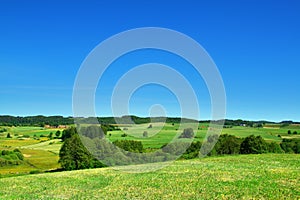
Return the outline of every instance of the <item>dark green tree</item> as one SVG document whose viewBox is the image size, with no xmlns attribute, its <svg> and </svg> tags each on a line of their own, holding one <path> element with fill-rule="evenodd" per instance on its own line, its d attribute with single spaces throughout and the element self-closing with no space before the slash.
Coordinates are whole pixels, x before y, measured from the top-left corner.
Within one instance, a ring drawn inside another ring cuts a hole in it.
<svg viewBox="0 0 300 200">
<path fill-rule="evenodd" d="M 7 133 L 7 138 L 12 138 L 10 133 Z"/>
<path fill-rule="evenodd" d="M 264 139 L 260 136 L 256 136 L 256 137 L 253 135 L 249 135 L 251 136 L 246 137 L 242 143 L 241 142 L 240 153 L 243 154 L 257 154 L 266 153 L 268 150 L 268 146 Z"/>
<path fill-rule="evenodd" d="M 275 142 L 272 142 L 268 144 L 268 152 L 271 153 L 283 153 L 284 152 L 281 147 L 280 145 Z"/>
<path fill-rule="evenodd" d="M 239 154 L 241 142 L 242 142 L 241 139 L 238 138 L 232 135 L 223 134 L 225 135 L 220 135 L 220 136 L 217 142 L 214 147 L 216 154 L 220 155 L 227 154 Z"/>
<path fill-rule="evenodd" d="M 85 147 L 82 143 L 80 138 L 78 134 L 74 134 L 70 137 L 65 139 L 65 141 L 60 150 L 59 155 L 60 159 L 59 160 L 59 164 L 60 162 L 62 168 L 66 170 L 74 170 L 92 168 L 99 167 L 103 167 L 104 165 L 94 158 L 91 154 Z"/>
<path fill-rule="evenodd" d="M 185 128 L 183 132 L 180 136 L 180 138 L 192 138 L 194 135 L 194 133 L 192 128 L 186 128 L 186 130 Z"/>
<path fill-rule="evenodd" d="M 61 131 L 59 130 L 57 130 L 55 134 L 57 138 L 58 137 L 61 135 Z"/>
<path fill-rule="evenodd" d="M 143 150 L 143 147 L 142 142 L 138 141 L 130 140 L 117 140 L 113 142 L 113 144 L 126 151 L 135 152 L 139 152 L 140 154 Z"/>
<path fill-rule="evenodd" d="M 148 137 L 148 132 L 146 131 L 143 132 L 143 137 Z"/>
<path fill-rule="evenodd" d="M 295 153 L 299 154 L 300 152 L 300 139 L 283 139 L 280 145 L 282 149 L 283 149 L 285 153 Z"/>
<path fill-rule="evenodd" d="M 64 141 L 68 138 L 71 138 L 72 135 L 78 134 L 77 131 L 78 130 L 74 127 L 70 127 L 70 128 L 64 130 L 62 134 L 62 138 L 61 136 L 62 141 Z"/>
</svg>

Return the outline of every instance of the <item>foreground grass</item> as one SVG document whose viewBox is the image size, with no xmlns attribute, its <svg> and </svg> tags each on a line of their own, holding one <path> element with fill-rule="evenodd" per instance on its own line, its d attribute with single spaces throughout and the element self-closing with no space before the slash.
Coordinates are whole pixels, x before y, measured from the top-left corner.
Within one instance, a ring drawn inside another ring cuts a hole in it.
<svg viewBox="0 0 300 200">
<path fill-rule="evenodd" d="M 168 167 L 151 173 L 133 174 L 117 171 L 107 168 L 55 173 L 32 175 L 17 177 L 4 178 L 0 179 L 0 199 L 97 199 L 300 199 L 300 155 L 283 155 L 265 154 L 263 155 L 245 155 L 218 157 L 214 157 L 182 161 L 177 161 Z"/>
</svg>

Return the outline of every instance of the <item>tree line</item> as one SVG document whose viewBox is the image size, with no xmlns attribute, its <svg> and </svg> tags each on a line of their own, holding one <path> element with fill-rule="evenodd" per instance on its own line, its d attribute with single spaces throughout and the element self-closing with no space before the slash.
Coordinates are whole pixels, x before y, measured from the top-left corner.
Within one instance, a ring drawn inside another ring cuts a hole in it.
<svg viewBox="0 0 300 200">
<path fill-rule="evenodd" d="M 232 135 L 225 134 L 220 136 L 214 135 L 209 136 L 205 142 L 192 142 L 191 144 L 184 142 L 185 140 L 164 145 L 161 149 L 156 149 L 152 152 L 143 148 L 142 142 L 130 140 L 117 140 L 112 143 L 108 142 L 105 138 L 107 131 L 99 126 L 80 127 L 80 134 L 78 133 L 76 128 L 72 127 L 63 131 L 62 138 L 64 142 L 59 153 L 59 162 L 64 170 L 69 170 L 84 169 L 88 168 L 103 167 L 110 165 L 119 165 L 140 164 L 150 162 L 161 162 L 175 159 L 176 158 L 189 159 L 196 158 L 202 155 L 214 156 L 219 155 L 246 154 L 279 153 L 300 153 L 300 140 L 294 139 L 283 139 L 281 143 L 279 144 L 275 142 L 267 142 L 260 136 L 251 135 L 245 138 L 239 138 Z M 181 138 L 190 137 L 189 129 L 183 131 Z M 147 152 L 147 154 L 140 154 L 143 152 Z M 216 144 L 211 148 L 214 143 Z"/>
<path fill-rule="evenodd" d="M 140 117 L 132 115 L 128 115 L 120 117 L 96 117 L 98 118 L 92 117 L 78 117 L 75 121 L 82 124 L 93 124 L 98 123 L 107 125 L 112 124 L 131 124 L 129 123 L 139 124 L 155 122 L 180 123 L 185 123 L 192 122 L 199 123 L 197 122 L 204 123 L 208 123 L 211 121 L 207 120 L 199 121 L 191 119 L 175 117 L 156 117 L 152 118 L 148 117 Z M 65 125 L 70 125 L 74 124 L 74 118 L 70 116 L 71 117 L 55 116 L 45 116 L 41 115 L 35 116 L 28 116 L 24 117 L 16 116 L 2 115 L 0 118 L 0 126 L 41 126 L 48 125 L 52 126 Z M 226 127 L 231 126 L 236 126 L 245 125 L 251 127 L 258 127 L 266 123 L 276 124 L 274 122 L 264 121 L 250 121 L 238 119 L 239 120 L 232 120 L 226 119 L 224 124 Z M 293 124 L 297 124 L 297 122 L 289 121 L 284 121 L 280 124 L 286 125 Z"/>
</svg>

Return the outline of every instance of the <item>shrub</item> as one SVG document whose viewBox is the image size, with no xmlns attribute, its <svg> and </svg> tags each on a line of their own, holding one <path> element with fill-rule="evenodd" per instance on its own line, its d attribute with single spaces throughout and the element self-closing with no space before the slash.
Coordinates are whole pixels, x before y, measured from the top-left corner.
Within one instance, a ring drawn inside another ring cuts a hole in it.
<svg viewBox="0 0 300 200">
<path fill-rule="evenodd" d="M 118 141 L 114 141 L 113 144 L 126 151 L 135 152 L 139 152 L 140 154 L 143 150 L 143 146 L 141 142 L 140 141 L 128 140 L 116 140 Z"/>
<path fill-rule="evenodd" d="M 284 152 L 289 153 L 295 153 L 299 154 L 300 152 L 300 140 L 298 139 L 283 139 L 283 140 L 280 145 L 281 147 L 284 151 Z"/>
<path fill-rule="evenodd" d="M 186 151 L 182 156 L 182 158 L 188 159 L 192 159 L 198 157 L 199 155 L 199 153 L 202 145 L 203 144 L 199 141 L 195 142 L 192 142 L 191 144 Z"/>
<path fill-rule="evenodd" d="M 24 158 L 24 157 L 21 152 L 17 149 L 16 149 L 12 151 L 8 150 L 4 150 L 0 151 L 0 166 L 14 165 L 18 165 L 21 164 Z"/>
<path fill-rule="evenodd" d="M 39 170 L 33 170 L 28 173 L 30 174 L 38 174 L 42 172 Z"/>
<path fill-rule="evenodd" d="M 271 153 L 283 153 L 284 152 L 280 146 L 280 145 L 275 142 L 270 142 L 272 143 L 268 143 L 268 152 Z"/>
<path fill-rule="evenodd" d="M 232 135 L 223 134 L 225 135 L 220 135 L 220 136 L 217 142 L 214 147 L 214 149 L 217 155 L 230 154 L 239 154 L 240 148 L 242 142 L 241 139 L 238 138 Z"/>
<path fill-rule="evenodd" d="M 148 132 L 146 131 L 143 132 L 143 137 L 148 137 Z"/>
<path fill-rule="evenodd" d="M 249 135 L 251 136 L 246 137 L 242 143 L 241 142 L 240 153 L 243 154 L 257 154 L 266 153 L 268 150 L 268 146 L 264 139 L 260 136 L 256 136 L 256 137 L 253 135 Z"/>
<path fill-rule="evenodd" d="M 61 131 L 59 130 L 57 130 L 55 134 L 57 138 L 58 137 L 61 135 Z"/>
<path fill-rule="evenodd" d="M 87 127 L 82 127 L 80 130 L 80 134 L 87 137 L 92 139 L 97 138 L 104 138 L 107 133 L 107 129 L 103 128 L 105 127 L 95 126 L 89 126 Z"/>
<path fill-rule="evenodd" d="M 191 128 L 187 128 L 185 129 L 184 130 L 182 134 L 181 134 L 179 138 L 192 138 L 194 135 L 193 129 Z"/>
</svg>

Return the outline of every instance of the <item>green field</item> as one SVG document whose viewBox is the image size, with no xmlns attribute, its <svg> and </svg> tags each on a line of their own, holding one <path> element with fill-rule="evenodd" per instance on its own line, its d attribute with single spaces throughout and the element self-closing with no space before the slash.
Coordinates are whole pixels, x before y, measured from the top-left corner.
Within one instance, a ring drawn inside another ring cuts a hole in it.
<svg viewBox="0 0 300 200">
<path fill-rule="evenodd" d="M 170 142 L 175 136 L 181 134 L 182 130 L 178 130 L 179 126 L 177 123 L 173 125 L 169 123 L 164 124 L 160 123 L 152 123 L 152 128 L 148 128 L 150 124 L 145 124 L 130 126 L 120 126 L 121 130 L 119 131 L 114 131 L 108 132 L 112 135 L 108 139 L 112 141 L 119 140 L 137 140 L 142 142 L 145 148 L 159 148 L 165 144 Z M 271 127 L 257 128 L 238 126 L 234 126 L 231 128 L 225 128 L 222 130 L 222 134 L 227 134 L 234 135 L 241 138 L 244 138 L 250 135 L 262 136 L 265 140 L 270 142 L 273 141 L 280 143 L 282 140 L 282 138 L 300 138 L 300 132 L 300 126 L 284 127 Z M 208 130 L 208 123 L 199 123 L 199 128 L 196 134 L 195 141 L 203 141 Z M 291 127 L 293 131 L 298 131 L 299 134 L 295 135 L 288 135 L 288 131 Z M 149 136 L 148 138 L 143 138 L 142 133 L 143 135 L 144 130 L 148 132 Z M 128 133 L 126 137 L 122 137 L 122 133 Z M 184 126 L 188 127 L 188 124 Z M 124 128 L 129 130 L 123 130 Z M 282 137 L 278 137 L 279 134 Z M 294 128 L 297 127 L 298 129 Z"/>
<path fill-rule="evenodd" d="M 138 174 L 127 173 L 108 168 L 84 170 L 65 172 L 51 173 L 4 178 L 0 179 L 1 184 L 0 189 L 0 199 L 300 199 L 300 155 L 268 154 L 260 155 L 244 155 L 217 157 L 210 157 L 202 159 L 184 160 L 177 161 L 165 168 L 154 172 Z"/>
<path fill-rule="evenodd" d="M 59 168 L 58 159 L 59 159 L 58 155 L 62 142 L 58 139 L 52 139 L 50 140 L 47 136 L 52 132 L 54 135 L 57 130 L 63 130 L 61 129 L 49 129 L 38 127 L 3 127 L 2 125 L 1 129 L 5 128 L 7 131 L 0 134 L 0 150 L 6 149 L 7 150 L 12 150 L 18 148 L 23 154 L 25 158 L 23 164 L 19 165 L 14 165 L 10 166 L 0 167 L 0 176 L 9 176 L 21 174 L 27 174 L 34 171 L 37 172 L 42 172 Z M 6 138 L 8 132 L 12 138 Z M 45 137 L 40 137 L 42 135 Z"/>
<path fill-rule="evenodd" d="M 58 155 L 62 142 L 58 139 L 50 139 L 47 137 L 52 131 L 53 135 L 56 131 L 62 129 L 49 129 L 38 127 L 3 127 L 2 125 L 1 129 L 5 128 L 7 131 L 0 134 L 0 150 L 5 149 L 12 150 L 16 148 L 20 149 L 25 156 L 25 160 L 23 164 L 15 166 L 4 167 L 0 167 L 0 176 L 10 176 L 16 174 L 27 174 L 32 171 L 39 171 L 41 172 L 55 169 L 60 167 L 58 163 Z M 150 124 L 130 125 L 123 125 L 118 128 L 122 129 L 118 131 L 109 131 L 107 137 L 110 141 L 121 140 L 137 140 L 142 142 L 144 147 L 152 149 L 159 148 L 168 143 L 176 136 L 180 135 L 182 128 L 190 126 L 187 124 L 180 129 L 178 124 L 164 123 L 151 123 L 152 128 L 148 128 Z M 291 125 L 283 127 L 276 124 L 268 124 L 263 128 L 254 128 L 238 126 L 234 126 L 231 128 L 224 128 L 222 132 L 224 134 L 234 135 L 238 137 L 246 137 L 252 134 L 262 136 L 265 140 L 280 143 L 283 138 L 300 138 L 300 129 L 300 125 Z M 208 129 L 208 123 L 200 123 L 194 141 L 203 141 Z M 288 130 L 297 131 L 299 132 L 297 135 L 287 135 Z M 148 138 L 143 137 L 143 132 L 148 131 Z M 7 133 L 11 134 L 12 138 L 6 138 Z M 126 138 L 121 136 L 126 133 Z M 282 137 L 278 137 L 279 134 Z M 45 137 L 40 137 L 42 135 Z"/>
</svg>

